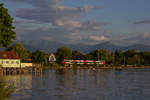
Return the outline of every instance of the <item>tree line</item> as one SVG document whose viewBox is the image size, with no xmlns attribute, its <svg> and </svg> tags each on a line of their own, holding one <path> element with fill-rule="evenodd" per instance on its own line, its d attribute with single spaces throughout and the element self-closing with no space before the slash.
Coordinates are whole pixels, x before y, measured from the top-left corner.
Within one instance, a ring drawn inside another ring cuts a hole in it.
<svg viewBox="0 0 150 100">
<path fill-rule="evenodd" d="M 150 63 L 150 52 L 137 52 L 136 50 L 132 49 L 130 49 L 126 51 L 121 51 L 117 50 L 114 52 L 109 52 L 108 50 L 100 49 L 95 50 L 85 54 L 86 53 L 80 53 L 82 52 L 75 50 L 71 50 L 70 48 L 63 46 L 65 47 L 63 47 L 58 48 L 55 54 L 57 61 L 56 63 L 61 64 L 61 61 L 65 59 L 80 60 L 103 60 L 107 63 L 105 64 L 116 65 L 149 65 Z M 49 55 L 50 54 L 43 51 L 37 50 L 33 52 L 31 52 L 24 48 L 24 46 L 20 43 L 15 43 L 14 45 L 7 49 L 7 51 L 12 51 L 16 53 L 21 59 L 23 61 L 25 61 L 27 59 L 32 59 L 32 62 L 37 63 L 47 64 L 49 63 L 48 59 Z"/>
<path fill-rule="evenodd" d="M 114 52 L 110 52 L 107 50 L 102 49 L 98 49 L 94 51 L 92 51 L 89 53 L 85 54 L 75 50 L 75 51 L 70 49 L 66 47 L 63 47 L 59 48 L 56 52 L 56 54 L 57 62 L 60 63 L 62 59 L 66 59 L 83 60 L 103 60 L 107 63 L 105 64 L 114 65 L 149 65 L 150 63 L 150 52 L 137 52 L 136 50 L 132 49 L 130 49 L 126 51 L 121 51 L 117 50 Z"/>
</svg>

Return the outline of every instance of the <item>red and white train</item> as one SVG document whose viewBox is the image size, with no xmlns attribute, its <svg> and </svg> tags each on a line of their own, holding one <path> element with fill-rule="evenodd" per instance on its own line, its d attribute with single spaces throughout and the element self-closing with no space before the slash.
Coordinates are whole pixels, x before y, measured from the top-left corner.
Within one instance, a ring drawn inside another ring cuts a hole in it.
<svg viewBox="0 0 150 100">
<path fill-rule="evenodd" d="M 102 65 L 107 63 L 105 61 L 101 61 L 91 60 L 64 60 L 63 59 L 62 64 L 68 64 L 72 65 L 73 64 L 81 64 L 79 65 L 84 64 L 90 64 L 88 65 L 93 64 Z"/>
</svg>

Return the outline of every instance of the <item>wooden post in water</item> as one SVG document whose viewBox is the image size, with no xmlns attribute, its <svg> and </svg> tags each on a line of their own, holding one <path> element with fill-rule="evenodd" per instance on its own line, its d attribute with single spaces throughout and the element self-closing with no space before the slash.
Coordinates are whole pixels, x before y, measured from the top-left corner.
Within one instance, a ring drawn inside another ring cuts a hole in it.
<svg viewBox="0 0 150 100">
<path fill-rule="evenodd" d="M 0 79 L 3 75 L 3 70 L 0 66 Z"/>
</svg>

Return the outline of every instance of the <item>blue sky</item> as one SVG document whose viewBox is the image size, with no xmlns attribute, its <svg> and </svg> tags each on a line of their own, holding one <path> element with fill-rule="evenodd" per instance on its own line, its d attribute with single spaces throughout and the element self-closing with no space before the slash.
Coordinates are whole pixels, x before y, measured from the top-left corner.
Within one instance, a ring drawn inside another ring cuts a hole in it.
<svg viewBox="0 0 150 100">
<path fill-rule="evenodd" d="M 72 44 L 77 44 L 79 43 L 92 45 L 108 41 L 118 45 L 142 44 L 149 45 L 150 39 L 150 12 L 149 14 L 150 5 L 149 7 L 150 1 L 148 0 L 1 0 L 5 5 L 14 19 L 14 24 L 16 27 L 17 39 L 20 41 L 35 41 L 39 40 L 52 41 L 63 43 Z"/>
</svg>

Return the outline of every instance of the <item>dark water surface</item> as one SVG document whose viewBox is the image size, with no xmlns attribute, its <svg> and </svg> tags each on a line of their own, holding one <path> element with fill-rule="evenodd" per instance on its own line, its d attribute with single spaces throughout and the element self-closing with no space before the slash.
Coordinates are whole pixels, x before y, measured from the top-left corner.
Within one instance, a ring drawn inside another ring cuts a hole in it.
<svg viewBox="0 0 150 100">
<path fill-rule="evenodd" d="M 99 69 L 99 70 L 84 69 L 76 70 L 70 70 L 66 69 L 68 70 L 49 70 L 44 73 L 45 74 L 39 75 L 25 75 L 9 76 L 5 76 L 5 79 L 9 82 L 14 82 L 16 88 L 16 92 L 12 95 L 13 100 L 150 100 L 150 69 L 131 69 L 119 71 L 111 70 L 103 71 Z"/>
</svg>

